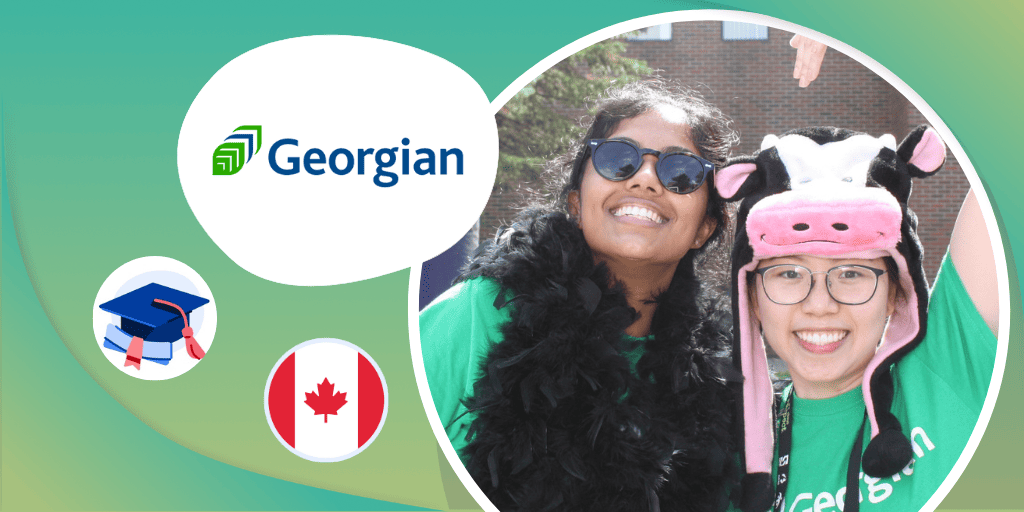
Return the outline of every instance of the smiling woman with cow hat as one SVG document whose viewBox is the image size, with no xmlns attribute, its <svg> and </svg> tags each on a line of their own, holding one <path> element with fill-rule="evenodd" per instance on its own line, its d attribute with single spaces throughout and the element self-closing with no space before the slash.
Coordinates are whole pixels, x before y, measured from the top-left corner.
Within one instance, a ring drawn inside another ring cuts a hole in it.
<svg viewBox="0 0 1024 512">
<path fill-rule="evenodd" d="M 717 188 L 725 199 L 740 200 L 733 257 L 734 361 L 745 377 L 742 387 L 745 479 L 743 509 L 749 512 L 804 510 L 918 510 L 934 494 L 963 451 L 979 416 L 993 371 L 996 345 L 994 333 L 997 310 L 994 259 L 976 198 L 970 193 L 958 218 L 948 253 L 929 297 L 915 215 L 907 206 L 913 178 L 927 177 L 941 168 L 946 148 L 932 128 L 918 127 L 898 147 L 892 135 L 880 137 L 829 127 L 796 130 L 779 137 L 768 135 L 756 155 L 732 159 L 717 175 Z M 787 365 L 793 381 L 775 406 L 763 345 L 769 344 Z"/>
<path fill-rule="evenodd" d="M 712 189 L 714 165 L 723 163 L 736 137 L 723 113 L 689 92 L 655 82 L 641 82 L 610 90 L 597 106 L 597 113 L 583 140 L 551 165 L 552 202 L 526 211 L 478 252 L 457 285 L 421 312 L 420 323 L 424 362 L 433 400 L 449 437 L 468 470 L 495 506 L 502 510 L 638 510 L 722 510 L 726 505 L 725 483 L 731 459 L 731 393 L 718 373 L 715 358 L 728 344 L 713 304 L 714 293 L 704 288 L 695 271 L 694 258 L 719 234 L 724 223 L 723 204 Z"/>
</svg>

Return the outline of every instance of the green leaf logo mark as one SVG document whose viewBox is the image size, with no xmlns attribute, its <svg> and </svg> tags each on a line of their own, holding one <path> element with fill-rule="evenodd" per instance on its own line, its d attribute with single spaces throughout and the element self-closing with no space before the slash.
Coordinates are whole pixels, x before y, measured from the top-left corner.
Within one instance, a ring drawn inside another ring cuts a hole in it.
<svg viewBox="0 0 1024 512">
<path fill-rule="evenodd" d="M 244 125 L 237 128 L 226 138 L 224 142 L 215 149 L 212 159 L 213 175 L 230 175 L 237 174 L 248 161 L 260 150 L 262 141 L 262 125 Z"/>
</svg>

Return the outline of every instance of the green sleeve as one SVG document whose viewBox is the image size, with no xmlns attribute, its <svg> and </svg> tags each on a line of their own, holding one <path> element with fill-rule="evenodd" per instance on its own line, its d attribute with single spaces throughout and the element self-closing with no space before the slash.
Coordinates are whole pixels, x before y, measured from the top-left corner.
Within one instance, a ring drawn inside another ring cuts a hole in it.
<svg viewBox="0 0 1024 512">
<path fill-rule="evenodd" d="M 473 386 L 479 375 L 480 366 L 492 344 L 501 341 L 500 327 L 509 321 L 508 308 L 496 309 L 493 302 L 500 291 L 499 283 L 487 278 L 476 278 L 456 285 L 440 296 L 420 313 L 420 333 L 422 354 L 429 387 L 437 412 L 456 451 L 461 453 L 472 417 L 467 412 L 461 400 L 471 395 Z"/>
<path fill-rule="evenodd" d="M 984 402 L 994 369 L 997 342 L 996 338 L 975 307 L 960 278 L 947 252 L 936 279 L 929 303 L 928 327 L 925 340 L 916 351 L 924 363 L 946 380 L 965 403 L 974 405 L 979 411 Z"/>
</svg>

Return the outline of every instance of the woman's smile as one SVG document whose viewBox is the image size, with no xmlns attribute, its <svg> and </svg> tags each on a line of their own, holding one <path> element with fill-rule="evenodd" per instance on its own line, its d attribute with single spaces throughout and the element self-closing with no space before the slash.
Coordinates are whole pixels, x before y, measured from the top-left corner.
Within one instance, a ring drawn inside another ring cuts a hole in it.
<svg viewBox="0 0 1024 512">
<path fill-rule="evenodd" d="M 634 199 L 629 199 L 622 205 L 611 207 L 610 214 L 616 217 L 620 217 L 623 222 L 635 223 L 641 225 L 661 226 L 667 223 L 668 219 L 660 213 L 655 206 L 644 203 Z"/>
<path fill-rule="evenodd" d="M 636 263 L 664 266 L 669 280 L 674 272 L 675 266 L 691 249 L 699 248 L 714 230 L 715 223 L 706 216 L 709 192 L 707 183 L 689 194 L 679 194 L 666 189 L 656 172 L 657 156 L 644 155 L 641 166 L 628 178 L 621 181 L 611 181 L 597 173 L 591 160 L 587 160 L 579 191 L 570 196 L 570 203 L 596 259 L 615 266 L 616 262 L 635 267 Z M 672 107 L 662 106 L 636 117 L 622 120 L 609 137 L 629 139 L 642 147 L 661 151 L 671 148 L 682 148 L 696 153 L 696 146 L 689 137 L 690 128 L 686 123 L 686 114 Z"/>
<path fill-rule="evenodd" d="M 797 339 L 800 346 L 805 350 L 814 354 L 830 354 L 838 350 L 850 332 L 847 330 L 829 329 L 831 330 L 798 330 L 793 333 Z"/>
</svg>

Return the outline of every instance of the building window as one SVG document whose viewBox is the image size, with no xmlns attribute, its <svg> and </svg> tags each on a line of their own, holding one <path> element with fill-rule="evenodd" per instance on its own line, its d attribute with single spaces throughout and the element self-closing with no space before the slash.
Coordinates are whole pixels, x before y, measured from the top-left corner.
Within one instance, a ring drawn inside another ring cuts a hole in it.
<svg viewBox="0 0 1024 512">
<path fill-rule="evenodd" d="M 635 34 L 627 36 L 627 40 L 634 41 L 668 41 L 672 39 L 672 23 L 666 23 L 645 28 L 640 30 Z"/>
<path fill-rule="evenodd" d="M 740 22 L 722 21 L 722 39 L 726 41 L 747 40 L 768 40 L 768 31 L 766 26 Z"/>
</svg>

